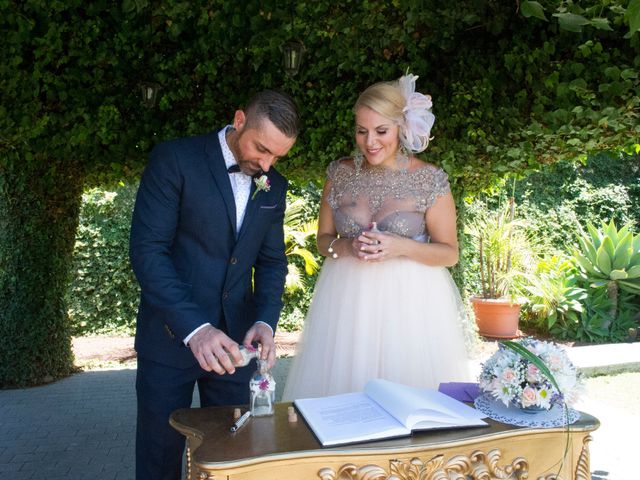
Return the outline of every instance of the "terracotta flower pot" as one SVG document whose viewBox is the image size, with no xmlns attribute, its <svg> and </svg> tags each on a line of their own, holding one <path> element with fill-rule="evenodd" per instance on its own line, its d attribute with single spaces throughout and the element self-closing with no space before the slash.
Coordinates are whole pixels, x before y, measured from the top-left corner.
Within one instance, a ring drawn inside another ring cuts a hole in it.
<svg viewBox="0 0 640 480">
<path fill-rule="evenodd" d="M 476 297 L 470 299 L 473 306 L 476 322 L 479 330 L 479 334 L 487 337 L 500 338 L 514 338 L 519 336 L 519 327 L 520 304 L 514 303 L 507 299 L 487 299 Z"/>
</svg>

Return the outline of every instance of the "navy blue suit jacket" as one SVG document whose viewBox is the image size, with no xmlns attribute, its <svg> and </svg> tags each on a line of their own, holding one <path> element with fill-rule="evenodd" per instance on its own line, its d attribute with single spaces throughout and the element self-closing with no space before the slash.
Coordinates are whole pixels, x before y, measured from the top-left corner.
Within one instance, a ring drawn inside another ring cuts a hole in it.
<svg viewBox="0 0 640 480">
<path fill-rule="evenodd" d="M 133 214 L 130 243 L 130 259 L 141 288 L 135 347 L 139 355 L 154 361 L 181 368 L 189 367 L 198 362 L 182 341 L 194 330 L 205 322 L 222 329 L 233 339 L 240 343 L 248 329 L 257 321 L 264 321 L 275 330 L 282 305 L 282 296 L 287 269 L 283 233 L 287 180 L 273 168 L 269 170 L 270 191 L 260 191 L 251 199 L 256 187 L 253 181 L 242 228 L 236 232 L 236 209 L 230 181 L 225 165 L 216 131 L 206 135 L 163 142 L 155 147 L 142 177 Z"/>
</svg>

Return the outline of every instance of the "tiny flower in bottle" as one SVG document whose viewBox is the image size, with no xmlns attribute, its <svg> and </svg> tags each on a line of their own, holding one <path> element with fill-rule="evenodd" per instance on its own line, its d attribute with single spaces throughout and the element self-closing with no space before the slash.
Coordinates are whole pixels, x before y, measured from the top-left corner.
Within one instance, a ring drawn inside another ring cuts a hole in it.
<svg viewBox="0 0 640 480">
<path fill-rule="evenodd" d="M 275 381 L 270 371 L 267 367 L 267 360 L 259 360 L 257 369 L 251 378 L 249 383 L 250 397 L 250 408 L 252 416 L 258 417 L 259 416 L 271 415 L 274 413 L 275 395 Z"/>
</svg>

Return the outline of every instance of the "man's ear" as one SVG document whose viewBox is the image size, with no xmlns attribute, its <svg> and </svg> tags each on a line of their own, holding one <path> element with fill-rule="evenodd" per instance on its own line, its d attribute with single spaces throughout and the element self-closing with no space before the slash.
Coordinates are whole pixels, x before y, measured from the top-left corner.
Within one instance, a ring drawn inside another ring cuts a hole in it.
<svg viewBox="0 0 640 480">
<path fill-rule="evenodd" d="M 234 115 L 234 117 L 233 126 L 236 131 L 242 131 L 242 130 L 246 124 L 246 117 L 245 113 L 241 110 L 237 110 Z"/>
</svg>

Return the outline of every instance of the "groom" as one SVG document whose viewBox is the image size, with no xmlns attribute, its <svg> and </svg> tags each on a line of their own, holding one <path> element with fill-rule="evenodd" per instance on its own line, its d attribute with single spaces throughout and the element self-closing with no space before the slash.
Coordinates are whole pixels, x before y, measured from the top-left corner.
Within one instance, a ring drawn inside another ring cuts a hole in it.
<svg viewBox="0 0 640 480">
<path fill-rule="evenodd" d="M 239 344 L 261 343 L 261 356 L 271 367 L 276 360 L 273 336 L 282 306 L 281 298 L 287 269 L 283 233 L 287 180 L 271 167 L 293 147 L 299 128 L 298 112 L 292 98 L 280 92 L 264 91 L 252 98 L 244 109 L 236 111 L 232 125 L 206 135 L 169 141 L 155 147 L 142 177 L 133 214 L 130 243 L 130 259 L 141 289 L 135 344 L 138 356 L 136 387 L 138 403 L 136 446 L 136 480 L 180 480 L 184 438 L 168 424 L 171 411 L 191 406 L 193 388 L 197 381 L 202 406 L 248 404 L 248 383 L 253 367 L 234 368 L 233 359 L 240 361 Z"/>
</svg>

